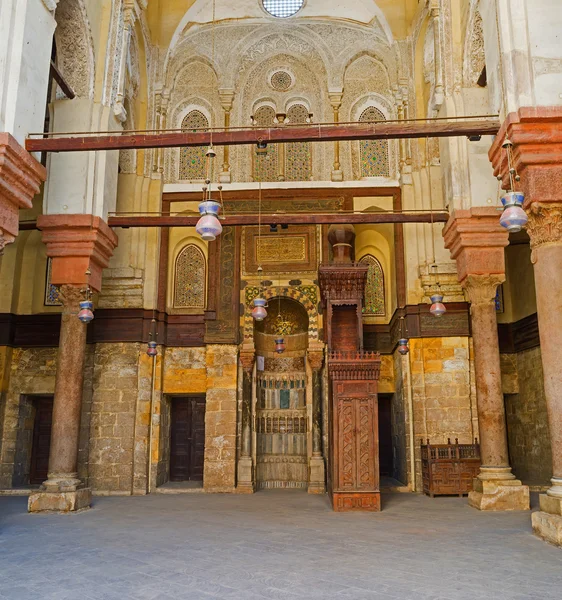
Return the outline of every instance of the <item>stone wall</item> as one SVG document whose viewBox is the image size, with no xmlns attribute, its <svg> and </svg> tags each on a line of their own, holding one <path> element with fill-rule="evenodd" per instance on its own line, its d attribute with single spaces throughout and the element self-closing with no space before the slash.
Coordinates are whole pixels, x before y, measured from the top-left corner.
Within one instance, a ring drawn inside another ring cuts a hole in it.
<svg viewBox="0 0 562 600">
<path fill-rule="evenodd" d="M 502 355 L 502 382 L 505 395 L 508 438 L 510 459 L 511 465 L 516 476 L 528 485 L 541 486 L 548 485 L 552 474 L 552 460 L 550 439 L 547 416 L 542 365 L 540 348 L 538 347 L 515 354 Z"/>
<path fill-rule="evenodd" d="M 132 494 L 133 485 L 133 446 L 135 424 L 139 394 L 139 357 L 142 345 L 136 343 L 96 344 L 93 379 L 93 394 L 91 410 L 89 456 L 89 483 L 93 490 L 99 493 L 118 495 Z"/>
<path fill-rule="evenodd" d="M 421 490 L 422 486 L 421 457 L 420 442 L 428 438 L 435 444 L 446 443 L 449 438 L 453 443 L 456 437 L 460 443 L 471 443 L 478 434 L 477 409 L 473 383 L 472 354 L 470 340 L 466 337 L 450 337 L 448 338 L 423 338 L 410 340 L 410 357 L 414 414 L 416 477 L 416 489 Z"/>
<path fill-rule="evenodd" d="M 207 399 L 205 429 L 205 451 L 204 486 L 207 491 L 233 491 L 236 484 L 236 448 L 238 347 L 230 345 L 209 345 L 206 349 L 207 383 Z"/>
</svg>

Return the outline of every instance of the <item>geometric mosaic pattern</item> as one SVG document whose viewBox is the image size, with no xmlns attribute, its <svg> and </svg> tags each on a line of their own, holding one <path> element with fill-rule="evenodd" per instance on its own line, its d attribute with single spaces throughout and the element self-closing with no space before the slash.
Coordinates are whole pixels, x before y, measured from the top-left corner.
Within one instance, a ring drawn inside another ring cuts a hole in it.
<svg viewBox="0 0 562 600">
<path fill-rule="evenodd" d="M 364 140 L 360 142 L 360 177 L 390 176 L 389 159 L 389 150 L 388 141 L 384 140 Z M 369 107 L 363 111 L 358 122 L 376 122 L 385 121 L 385 117 L 381 111 L 374 107 Z"/>
<path fill-rule="evenodd" d="M 362 314 L 376 316 L 385 316 L 385 292 L 384 275 L 382 267 L 379 261 L 373 255 L 365 255 L 360 259 L 359 264 L 366 265 L 369 267 L 365 291 L 365 300 Z"/>
<path fill-rule="evenodd" d="M 193 309 L 199 309 L 204 310 L 205 306 L 206 266 L 205 258 L 203 253 L 195 244 L 187 244 L 179 254 L 176 260 L 175 271 L 174 304 L 174 308 Z"/>
<path fill-rule="evenodd" d="M 184 147 L 180 149 L 179 174 L 179 180 L 202 180 L 206 179 L 206 148 L 202 147 Z M 209 126 L 209 122 L 206 116 L 198 110 L 193 110 L 187 114 L 182 123 L 181 128 L 183 132 L 194 132 L 198 130 L 206 130 Z"/>
<path fill-rule="evenodd" d="M 265 153 L 258 153 L 256 148 L 254 159 L 254 181 L 258 182 L 275 181 L 279 181 L 279 165 L 277 144 L 269 144 Z M 256 127 L 263 128 L 274 126 L 275 114 L 275 110 L 269 106 L 262 106 L 255 112 L 254 117 Z"/>
<path fill-rule="evenodd" d="M 293 142 L 286 144 L 285 177 L 285 181 L 310 181 L 312 174 L 312 167 L 311 144 L 308 142 Z M 303 104 L 297 104 L 290 107 L 287 113 L 287 118 L 289 122 L 289 126 L 297 124 L 305 124 L 309 119 L 309 111 Z"/>
</svg>

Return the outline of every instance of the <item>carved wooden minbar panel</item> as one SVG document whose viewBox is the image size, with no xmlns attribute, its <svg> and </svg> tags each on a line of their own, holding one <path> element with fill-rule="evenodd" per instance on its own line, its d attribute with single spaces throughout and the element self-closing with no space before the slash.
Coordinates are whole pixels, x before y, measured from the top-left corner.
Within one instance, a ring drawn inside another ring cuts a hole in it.
<svg viewBox="0 0 562 600">
<path fill-rule="evenodd" d="M 332 384 L 332 444 L 332 458 L 331 491 L 334 511 L 380 511 L 378 432 L 378 414 L 377 387 L 380 369 L 380 354 L 357 352 L 331 352 L 328 362 L 330 379 Z"/>
</svg>

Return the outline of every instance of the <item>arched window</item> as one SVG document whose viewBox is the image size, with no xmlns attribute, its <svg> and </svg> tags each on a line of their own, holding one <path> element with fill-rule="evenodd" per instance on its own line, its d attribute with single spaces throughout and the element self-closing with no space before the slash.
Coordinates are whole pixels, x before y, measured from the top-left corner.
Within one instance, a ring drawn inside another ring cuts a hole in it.
<svg viewBox="0 0 562 600">
<path fill-rule="evenodd" d="M 279 177 L 279 164 L 277 146 L 276 144 L 269 144 L 265 152 L 258 149 L 254 150 L 254 181 L 278 181 Z M 269 106 L 262 106 L 254 113 L 254 119 L 256 127 L 270 127 L 274 124 L 275 116 L 275 110 Z"/>
<path fill-rule="evenodd" d="M 385 290 L 384 275 L 382 267 L 379 261 L 373 255 L 365 255 L 360 259 L 359 264 L 366 265 L 369 267 L 365 292 L 365 300 L 363 310 L 364 315 L 377 316 L 384 316 L 386 312 L 385 307 Z"/>
<path fill-rule="evenodd" d="M 180 149 L 179 176 L 179 180 L 204 180 L 206 177 L 206 164 L 205 160 L 206 148 L 202 147 L 185 147 Z M 206 116 L 200 110 L 193 110 L 184 117 L 181 127 L 184 132 L 200 130 L 206 130 L 209 126 L 209 122 Z"/>
<path fill-rule="evenodd" d="M 360 153 L 359 158 L 360 162 L 359 169 L 360 177 L 371 177 L 384 176 L 388 177 L 390 175 L 389 160 L 389 150 L 388 141 L 384 140 L 364 140 L 360 142 Z M 363 111 L 359 118 L 359 122 L 376 122 L 385 121 L 385 117 L 381 111 L 374 107 L 369 107 Z"/>
<path fill-rule="evenodd" d="M 311 179 L 312 173 L 311 146 L 309 142 L 294 142 L 286 144 L 285 173 L 285 181 L 307 181 Z M 291 106 L 287 113 L 287 119 L 290 125 L 306 123 L 309 118 L 309 111 L 303 104 L 296 104 Z"/>
<path fill-rule="evenodd" d="M 175 274 L 174 299 L 173 304 L 174 308 L 191 309 L 200 309 L 202 312 L 205 308 L 206 273 L 206 262 L 205 257 L 200 248 L 193 244 L 187 244 L 177 256 L 175 267 Z"/>
</svg>

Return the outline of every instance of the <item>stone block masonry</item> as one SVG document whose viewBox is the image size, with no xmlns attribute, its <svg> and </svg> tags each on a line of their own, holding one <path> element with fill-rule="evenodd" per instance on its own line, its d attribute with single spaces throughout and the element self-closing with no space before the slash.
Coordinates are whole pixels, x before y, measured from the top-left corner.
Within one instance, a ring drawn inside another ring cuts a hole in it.
<svg viewBox="0 0 562 600">
<path fill-rule="evenodd" d="M 236 484 L 236 450 L 238 347 L 231 345 L 209 345 L 206 349 L 207 389 L 207 401 L 205 425 L 205 448 L 204 487 L 206 491 L 223 492 L 233 492 Z"/>
</svg>

